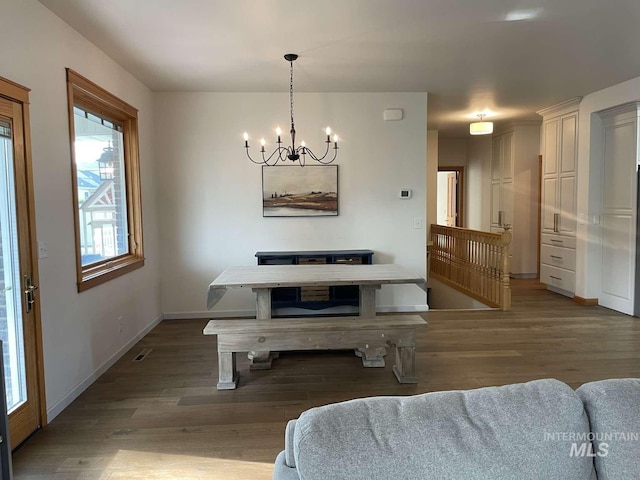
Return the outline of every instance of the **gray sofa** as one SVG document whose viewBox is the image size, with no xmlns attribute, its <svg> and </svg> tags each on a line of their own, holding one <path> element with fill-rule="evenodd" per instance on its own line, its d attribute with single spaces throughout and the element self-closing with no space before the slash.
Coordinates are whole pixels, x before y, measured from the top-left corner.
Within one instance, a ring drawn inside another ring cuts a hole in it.
<svg viewBox="0 0 640 480">
<path fill-rule="evenodd" d="M 575 390 L 558 380 L 546 379 L 525 383 L 463 391 L 437 392 L 405 397 L 372 397 L 312 408 L 288 423 L 285 433 L 285 450 L 277 456 L 273 479 L 278 480 L 386 479 L 403 480 L 488 480 L 545 480 L 640 480 L 640 379 L 618 379 L 588 383 Z"/>
</svg>

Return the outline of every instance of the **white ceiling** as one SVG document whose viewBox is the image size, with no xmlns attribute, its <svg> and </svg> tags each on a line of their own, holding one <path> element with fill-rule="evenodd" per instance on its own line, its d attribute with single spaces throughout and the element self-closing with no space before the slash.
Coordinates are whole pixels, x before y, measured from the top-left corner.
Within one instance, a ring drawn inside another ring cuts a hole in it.
<svg viewBox="0 0 640 480">
<path fill-rule="evenodd" d="M 282 55 L 290 52 L 300 54 L 294 72 L 295 92 L 429 92 L 429 128 L 437 128 L 446 136 L 466 136 L 473 113 L 487 109 L 495 113 L 494 120 L 537 119 L 536 110 L 640 76 L 640 0 L 214 0 L 39 0 L 47 7 L 154 91 L 288 92 L 289 67 Z M 524 15 L 534 17 L 523 20 L 507 20 Z"/>
</svg>

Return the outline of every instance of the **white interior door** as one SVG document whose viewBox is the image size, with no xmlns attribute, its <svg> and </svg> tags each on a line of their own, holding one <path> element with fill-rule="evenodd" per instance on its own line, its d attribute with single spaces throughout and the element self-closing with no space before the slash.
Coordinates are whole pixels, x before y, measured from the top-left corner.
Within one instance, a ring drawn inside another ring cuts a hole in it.
<svg viewBox="0 0 640 480">
<path fill-rule="evenodd" d="M 635 109 L 630 113 L 619 114 L 604 121 L 603 148 L 604 155 L 602 169 L 601 240 L 602 255 L 601 274 L 601 290 L 599 301 L 601 305 L 630 315 L 634 314 L 637 201 L 637 156 L 638 124 Z"/>
</svg>

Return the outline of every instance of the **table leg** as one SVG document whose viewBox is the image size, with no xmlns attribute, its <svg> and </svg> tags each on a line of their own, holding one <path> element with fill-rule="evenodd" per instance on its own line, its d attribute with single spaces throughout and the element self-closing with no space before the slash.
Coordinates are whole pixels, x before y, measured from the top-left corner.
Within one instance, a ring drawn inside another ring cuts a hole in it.
<svg viewBox="0 0 640 480">
<path fill-rule="evenodd" d="M 415 347 L 398 347 L 396 349 L 396 363 L 393 368 L 393 371 L 399 383 L 410 383 L 414 384 L 417 383 L 417 379 L 415 371 Z"/>
<path fill-rule="evenodd" d="M 217 390 L 222 390 L 235 389 L 237 386 L 239 376 L 236 367 L 236 352 L 218 352 L 219 380 L 217 386 Z"/>
<path fill-rule="evenodd" d="M 256 317 L 258 320 L 263 319 L 270 319 L 272 314 L 271 309 L 271 288 L 254 288 L 253 291 L 256 295 Z M 278 352 L 262 351 L 252 351 L 247 353 L 250 360 L 250 370 L 266 370 L 271 369 L 273 359 L 278 358 Z"/>
<path fill-rule="evenodd" d="M 372 317 L 376 316 L 376 290 L 380 289 L 382 285 L 359 285 L 359 304 L 359 315 L 362 317 Z"/>
<path fill-rule="evenodd" d="M 359 315 L 362 317 L 376 317 L 376 290 L 380 289 L 382 285 L 360 285 L 359 290 L 360 304 Z M 355 351 L 356 356 L 361 357 L 364 367 L 384 367 L 385 363 L 384 356 L 386 356 L 386 348 L 370 348 L 366 345 L 364 348 L 360 348 Z"/>
</svg>

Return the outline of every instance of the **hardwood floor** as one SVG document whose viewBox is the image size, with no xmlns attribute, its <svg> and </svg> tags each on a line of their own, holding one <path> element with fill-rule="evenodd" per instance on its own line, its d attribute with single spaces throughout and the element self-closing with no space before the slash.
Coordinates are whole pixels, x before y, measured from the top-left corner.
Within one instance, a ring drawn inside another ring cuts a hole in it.
<svg viewBox="0 0 640 480">
<path fill-rule="evenodd" d="M 385 369 L 364 369 L 352 352 L 283 352 L 270 371 L 249 371 L 246 356 L 239 355 L 240 384 L 237 390 L 217 391 L 215 337 L 201 335 L 207 320 L 178 320 L 162 322 L 42 431 L 34 436 L 14 454 L 14 479 L 19 480 L 51 479 L 66 480 L 89 479 L 271 479 L 274 458 L 283 447 L 285 423 L 310 407 L 357 397 L 380 395 L 405 395 L 449 389 L 466 389 L 553 377 L 576 387 L 585 382 L 612 377 L 640 377 L 640 320 L 599 307 L 579 305 L 569 299 L 544 290 L 531 281 L 514 281 L 512 311 L 432 311 L 424 315 L 430 327 L 419 333 L 416 354 L 418 385 L 398 385 L 391 370 L 392 354 Z M 153 349 L 142 362 L 132 361 L 144 349 Z"/>
</svg>

